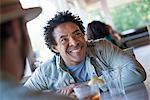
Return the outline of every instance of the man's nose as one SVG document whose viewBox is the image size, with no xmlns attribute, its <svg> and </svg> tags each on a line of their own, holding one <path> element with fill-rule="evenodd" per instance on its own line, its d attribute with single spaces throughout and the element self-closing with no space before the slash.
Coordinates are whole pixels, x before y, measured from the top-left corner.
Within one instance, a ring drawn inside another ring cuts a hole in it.
<svg viewBox="0 0 150 100">
<path fill-rule="evenodd" d="M 77 39 L 76 39 L 72 37 L 70 37 L 69 44 L 71 45 L 75 45 L 73 46 L 77 45 L 78 42 Z"/>
</svg>

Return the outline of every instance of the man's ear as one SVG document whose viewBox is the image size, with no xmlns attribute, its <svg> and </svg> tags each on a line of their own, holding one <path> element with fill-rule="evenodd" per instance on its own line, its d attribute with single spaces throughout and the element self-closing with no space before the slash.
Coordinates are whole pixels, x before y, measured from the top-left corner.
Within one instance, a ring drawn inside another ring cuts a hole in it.
<svg viewBox="0 0 150 100">
<path fill-rule="evenodd" d="M 59 53 L 59 51 L 57 45 L 52 45 L 51 49 L 55 52 L 58 53 Z"/>
</svg>

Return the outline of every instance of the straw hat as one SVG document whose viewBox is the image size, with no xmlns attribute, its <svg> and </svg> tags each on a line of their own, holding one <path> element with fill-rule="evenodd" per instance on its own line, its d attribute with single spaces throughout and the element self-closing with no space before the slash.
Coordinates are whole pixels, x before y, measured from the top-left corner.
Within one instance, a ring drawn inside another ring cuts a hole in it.
<svg viewBox="0 0 150 100">
<path fill-rule="evenodd" d="M 6 22 L 12 19 L 19 17 L 24 16 L 26 22 L 27 22 L 35 18 L 36 17 L 41 13 L 42 9 L 39 7 L 30 8 L 28 9 L 24 9 L 22 8 L 20 3 L 19 0 L 0 0 L 0 24 L 4 22 Z"/>
</svg>

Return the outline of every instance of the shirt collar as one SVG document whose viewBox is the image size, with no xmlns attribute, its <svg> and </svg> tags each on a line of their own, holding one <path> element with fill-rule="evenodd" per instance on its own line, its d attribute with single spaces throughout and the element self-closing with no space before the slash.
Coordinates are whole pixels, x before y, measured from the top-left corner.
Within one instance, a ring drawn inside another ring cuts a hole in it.
<svg viewBox="0 0 150 100">
<path fill-rule="evenodd" d="M 56 59 L 56 66 L 58 71 L 58 69 L 61 70 L 65 70 L 66 72 L 65 65 L 65 64 L 61 56 L 59 55 L 55 55 Z"/>
</svg>

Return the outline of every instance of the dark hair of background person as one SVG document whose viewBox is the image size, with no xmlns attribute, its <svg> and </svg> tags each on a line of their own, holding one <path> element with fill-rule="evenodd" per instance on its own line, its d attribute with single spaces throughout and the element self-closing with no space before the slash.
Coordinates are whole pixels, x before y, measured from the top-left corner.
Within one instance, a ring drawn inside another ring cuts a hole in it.
<svg viewBox="0 0 150 100">
<path fill-rule="evenodd" d="M 87 29 L 87 37 L 90 41 L 90 39 L 96 40 L 97 39 L 104 38 L 106 36 L 111 35 L 109 33 L 109 29 L 108 25 L 105 24 L 105 23 L 98 21 L 92 21 L 92 22 L 88 24 Z"/>
<path fill-rule="evenodd" d="M 115 35 L 114 31 L 111 26 L 99 21 L 92 21 L 92 22 L 88 24 L 87 29 L 87 39 L 89 40 L 93 39 L 92 40 L 100 39 L 101 38 L 105 38 L 111 42 L 115 45 L 122 49 L 124 49 L 128 47 L 124 44 L 119 42 L 115 39 L 113 37 L 114 33 Z"/>
<path fill-rule="evenodd" d="M 79 17 L 79 16 L 72 15 L 72 13 L 67 10 L 68 11 L 62 12 L 58 12 L 55 16 L 55 17 L 48 21 L 47 25 L 48 26 L 44 27 L 44 35 L 46 44 L 50 50 L 52 50 L 54 52 L 51 48 L 52 45 L 57 45 L 56 40 L 55 42 L 54 34 L 53 36 L 54 32 L 53 33 L 54 29 L 54 28 L 63 23 L 68 22 L 72 22 L 76 24 L 84 34 L 85 30 L 84 32 L 85 26 L 84 28 L 83 23 Z"/>
</svg>

